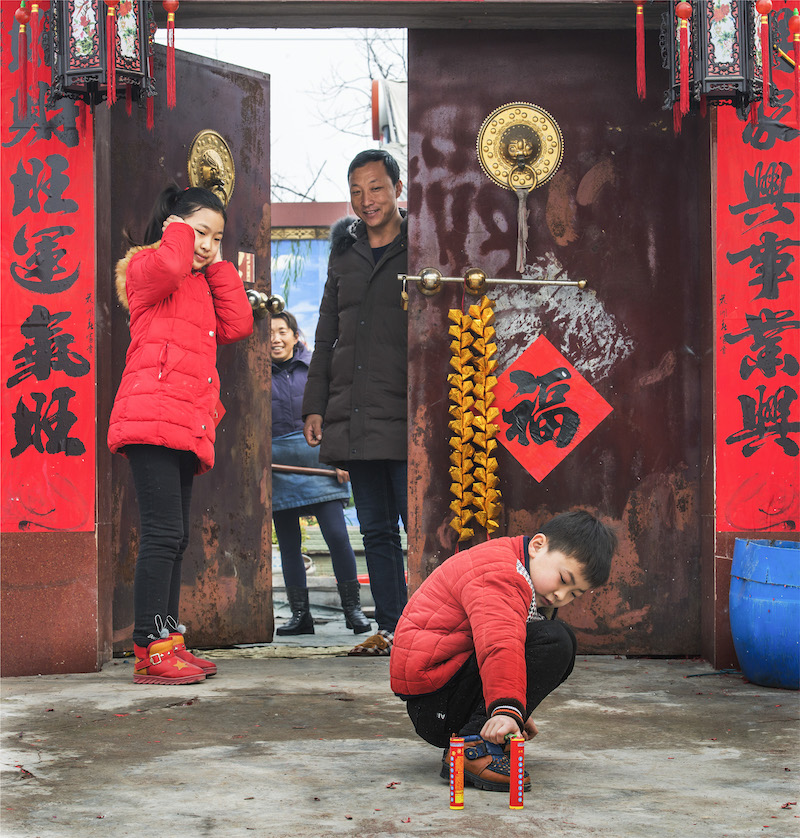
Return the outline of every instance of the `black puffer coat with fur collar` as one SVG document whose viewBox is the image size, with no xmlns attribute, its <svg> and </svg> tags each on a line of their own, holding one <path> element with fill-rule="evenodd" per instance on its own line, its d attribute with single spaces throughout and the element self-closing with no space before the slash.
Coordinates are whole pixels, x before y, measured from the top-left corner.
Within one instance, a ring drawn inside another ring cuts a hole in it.
<svg viewBox="0 0 800 838">
<path fill-rule="evenodd" d="M 348 218 L 340 220 L 331 230 L 332 248 L 303 404 L 303 415 L 321 414 L 324 418 L 320 460 L 333 465 L 353 460 L 405 460 L 407 456 L 407 312 L 403 310 L 398 273 L 407 273 L 407 220 L 404 215 L 400 233 L 375 263 L 363 221 Z"/>
</svg>

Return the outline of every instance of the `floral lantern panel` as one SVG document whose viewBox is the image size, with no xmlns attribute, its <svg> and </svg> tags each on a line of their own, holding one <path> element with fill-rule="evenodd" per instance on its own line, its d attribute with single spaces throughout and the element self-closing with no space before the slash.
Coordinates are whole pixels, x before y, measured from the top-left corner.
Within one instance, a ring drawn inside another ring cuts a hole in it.
<svg viewBox="0 0 800 838">
<path fill-rule="evenodd" d="M 104 100 L 116 101 L 118 89 L 122 89 L 135 98 L 152 97 L 156 92 L 152 76 L 151 61 L 152 39 L 156 29 L 151 2 L 132 1 L 113 3 L 96 0 L 63 0 L 52 3 L 46 25 L 45 54 L 52 71 L 51 100 L 66 97 L 82 100 L 93 107 Z"/>
<path fill-rule="evenodd" d="M 772 61 L 772 47 L 775 37 L 772 23 L 766 23 L 762 0 L 694 0 L 690 3 L 671 0 L 669 10 L 662 16 L 661 45 L 663 65 L 669 70 L 670 80 L 665 99 L 665 109 L 673 109 L 680 101 L 682 83 L 688 86 L 691 109 L 702 108 L 706 105 L 734 105 L 744 118 L 749 106 L 764 96 L 763 55 L 768 56 L 767 63 Z M 771 98 L 773 91 L 767 66 L 767 97 Z M 682 28 L 687 33 L 686 44 L 682 47 Z M 681 49 L 688 60 L 685 68 L 681 59 Z"/>
</svg>

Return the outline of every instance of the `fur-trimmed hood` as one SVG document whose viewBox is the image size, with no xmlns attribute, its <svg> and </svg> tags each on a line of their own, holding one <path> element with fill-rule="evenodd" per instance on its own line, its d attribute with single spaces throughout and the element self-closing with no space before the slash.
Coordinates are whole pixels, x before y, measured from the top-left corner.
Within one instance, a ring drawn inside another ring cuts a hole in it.
<svg viewBox="0 0 800 838">
<path fill-rule="evenodd" d="M 353 216 L 347 216 L 340 219 L 333 224 L 330 229 L 331 251 L 334 255 L 339 255 L 344 252 L 351 246 L 361 237 L 366 235 L 366 227 L 363 221 Z M 404 223 L 407 217 L 407 210 L 401 207 L 399 210 Z"/>
<path fill-rule="evenodd" d="M 129 312 L 130 308 L 128 300 L 126 284 L 127 271 L 130 261 L 135 254 L 146 249 L 156 249 L 160 244 L 160 239 L 159 241 L 149 245 L 131 247 L 127 252 L 124 257 L 117 261 L 115 272 L 115 284 L 118 299 L 124 308 Z"/>
</svg>

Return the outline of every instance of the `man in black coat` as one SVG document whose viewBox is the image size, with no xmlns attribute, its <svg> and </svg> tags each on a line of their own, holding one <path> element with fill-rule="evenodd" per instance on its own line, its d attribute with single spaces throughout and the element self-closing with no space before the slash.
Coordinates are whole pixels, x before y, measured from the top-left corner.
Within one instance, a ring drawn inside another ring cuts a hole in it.
<svg viewBox="0 0 800 838">
<path fill-rule="evenodd" d="M 407 526 L 407 313 L 403 310 L 398 273 L 407 273 L 407 222 L 397 203 L 402 190 L 397 161 L 384 150 L 367 150 L 356 156 L 347 169 L 351 204 L 357 219 L 346 219 L 334 225 L 328 271 L 303 404 L 305 438 L 310 446 L 320 445 L 320 460 L 349 470 L 363 540 L 379 631 L 354 648 L 350 654 L 389 655 L 395 627 L 407 599 L 403 551 L 400 540 L 399 519 Z"/>
</svg>

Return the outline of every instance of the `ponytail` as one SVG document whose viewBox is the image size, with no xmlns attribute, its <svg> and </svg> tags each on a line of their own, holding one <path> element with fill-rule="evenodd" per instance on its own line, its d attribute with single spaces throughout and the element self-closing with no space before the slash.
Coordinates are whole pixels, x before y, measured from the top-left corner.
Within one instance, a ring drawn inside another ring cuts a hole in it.
<svg viewBox="0 0 800 838">
<path fill-rule="evenodd" d="M 202 187 L 189 187 L 183 190 L 174 183 L 170 183 L 157 198 L 152 210 L 148 224 L 145 231 L 143 245 L 151 244 L 161 239 L 163 223 L 171 214 L 184 219 L 201 209 L 206 208 L 218 213 L 227 221 L 225 206 L 215 193 Z"/>
</svg>

